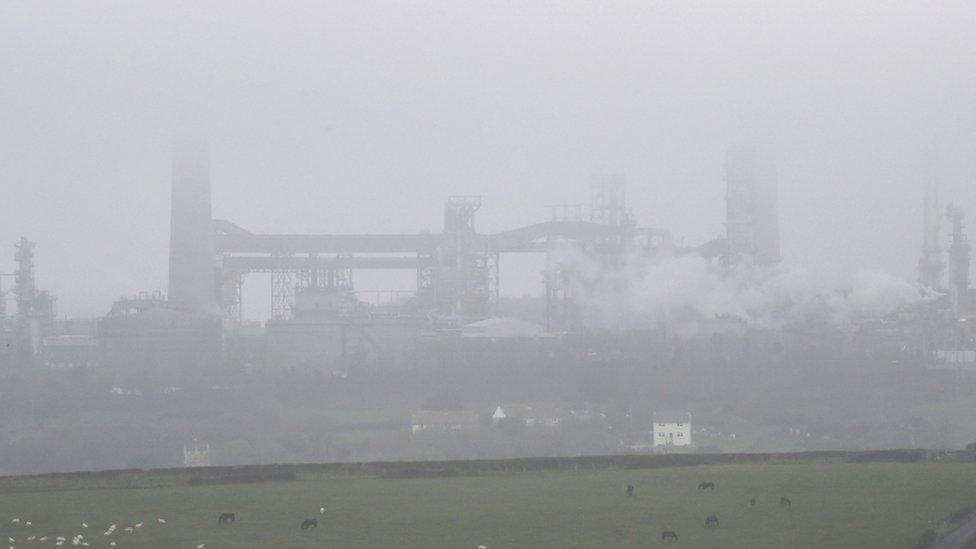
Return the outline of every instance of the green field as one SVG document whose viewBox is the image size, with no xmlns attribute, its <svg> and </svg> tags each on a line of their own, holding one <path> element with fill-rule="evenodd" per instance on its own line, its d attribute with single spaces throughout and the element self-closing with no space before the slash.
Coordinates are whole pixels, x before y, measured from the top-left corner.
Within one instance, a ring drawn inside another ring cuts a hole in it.
<svg viewBox="0 0 976 549">
<path fill-rule="evenodd" d="M 15 547 L 54 546 L 53 536 L 71 537 L 81 532 L 93 547 L 107 547 L 112 539 L 121 547 L 194 547 L 204 542 L 207 548 L 338 547 L 489 547 L 641 547 L 656 546 L 769 548 L 910 547 L 925 528 L 947 529 L 946 518 L 954 512 L 976 504 L 976 463 L 847 463 L 839 459 L 819 457 L 803 460 L 638 469 L 580 467 L 566 459 L 555 469 L 533 468 L 524 472 L 492 470 L 482 474 L 395 479 L 368 468 L 294 468 L 295 480 L 188 486 L 191 475 L 208 475 L 205 471 L 130 472 L 98 476 L 53 476 L 0 479 L 0 536 L 16 538 Z M 237 515 L 235 525 L 218 526 L 215 519 L 224 510 Z M 320 528 L 301 533 L 298 526 L 304 518 L 319 518 Z M 661 529 L 677 531 L 679 543 L 662 544 Z M 703 520 L 710 513 L 719 516 L 721 527 L 705 530 Z M 701 480 L 713 480 L 718 488 L 712 493 L 695 489 Z M 29 535 L 50 537 L 46 543 L 23 541 Z M 101 534 L 113 522 L 119 529 L 109 537 Z M 624 496 L 627 483 L 636 486 L 635 497 Z M 779 505 L 781 495 L 792 499 L 791 509 Z M 123 527 L 144 523 L 135 533 L 124 533 Z M 753 496 L 759 501 L 755 508 L 747 504 Z"/>
</svg>

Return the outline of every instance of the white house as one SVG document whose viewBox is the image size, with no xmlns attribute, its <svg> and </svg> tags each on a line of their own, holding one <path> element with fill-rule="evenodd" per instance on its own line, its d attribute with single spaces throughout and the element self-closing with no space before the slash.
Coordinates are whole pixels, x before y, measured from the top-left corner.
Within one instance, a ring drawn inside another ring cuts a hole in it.
<svg viewBox="0 0 976 549">
<path fill-rule="evenodd" d="M 691 432 L 692 434 L 692 418 L 690 413 L 686 412 L 655 412 L 653 416 L 653 444 L 655 447 L 684 446 L 690 446 L 692 443 Z"/>
<path fill-rule="evenodd" d="M 493 423 L 497 425 L 502 421 L 508 419 L 518 420 L 522 422 L 527 426 L 555 427 L 561 424 L 562 420 L 562 415 L 560 411 L 552 406 L 541 404 L 530 405 L 510 404 L 503 405 L 499 404 L 496 408 L 492 416 Z"/>
</svg>

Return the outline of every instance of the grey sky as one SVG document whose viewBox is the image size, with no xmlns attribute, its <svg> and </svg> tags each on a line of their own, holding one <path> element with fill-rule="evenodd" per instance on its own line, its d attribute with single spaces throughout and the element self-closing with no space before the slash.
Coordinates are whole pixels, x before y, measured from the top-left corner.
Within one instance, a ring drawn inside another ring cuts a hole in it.
<svg viewBox="0 0 976 549">
<path fill-rule="evenodd" d="M 490 232 L 542 220 L 546 203 L 583 202 L 591 174 L 624 173 L 631 205 L 642 225 L 669 227 L 685 244 L 704 242 L 723 231 L 723 155 L 727 145 L 742 140 L 763 142 L 777 154 L 784 256 L 798 262 L 865 265 L 913 278 L 921 239 L 920 160 L 930 150 L 941 159 L 945 196 L 976 214 L 976 6 L 969 2 L 759 2 L 493 2 L 292 2 L 286 7 L 264 2 L 0 2 L 0 271 L 12 270 L 13 242 L 22 234 L 38 242 L 39 284 L 59 295 L 62 314 L 102 315 L 118 295 L 165 287 L 168 235 L 169 148 L 178 103 L 190 96 L 209 106 L 214 213 L 258 232 L 408 232 L 440 230 L 442 202 L 453 192 L 485 195 L 478 229 Z M 513 275 L 503 290 L 520 294 L 538 281 L 530 267 Z"/>
</svg>

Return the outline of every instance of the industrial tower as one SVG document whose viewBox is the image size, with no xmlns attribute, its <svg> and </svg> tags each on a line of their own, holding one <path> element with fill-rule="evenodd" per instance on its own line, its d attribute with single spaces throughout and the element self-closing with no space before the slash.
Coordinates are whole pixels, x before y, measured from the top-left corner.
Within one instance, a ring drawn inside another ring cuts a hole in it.
<svg viewBox="0 0 976 549">
<path fill-rule="evenodd" d="M 775 167 L 754 149 L 745 147 L 735 147 L 729 150 L 726 160 L 727 208 L 726 215 L 727 245 L 727 261 L 733 264 L 748 263 L 759 265 L 772 265 L 780 262 L 780 245 L 778 211 L 778 194 Z"/>
<path fill-rule="evenodd" d="M 213 223 L 211 209 L 209 154 L 205 140 L 195 136 L 184 136 L 174 143 L 172 174 L 171 228 L 168 299 L 172 306 L 192 313 L 209 315 L 218 314 L 216 280 L 216 259 L 213 242 Z"/>
</svg>

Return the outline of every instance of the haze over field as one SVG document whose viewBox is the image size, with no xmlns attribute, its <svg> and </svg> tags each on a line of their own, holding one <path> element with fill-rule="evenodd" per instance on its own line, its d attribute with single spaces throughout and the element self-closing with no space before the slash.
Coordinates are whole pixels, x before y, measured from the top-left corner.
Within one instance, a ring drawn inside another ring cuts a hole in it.
<svg viewBox="0 0 976 549">
<path fill-rule="evenodd" d="M 283 7 L 260 2 L 77 3 L 8 1 L 0 4 L 0 121 L 0 272 L 12 270 L 7 245 L 23 234 L 38 242 L 38 284 L 59 296 L 59 313 L 75 316 L 103 316 L 113 298 L 166 286 L 171 138 L 186 103 L 205 106 L 211 148 L 214 212 L 257 232 L 344 233 L 441 231 L 441 205 L 449 193 L 483 194 L 478 229 L 489 233 L 544 220 L 548 203 L 584 202 L 591 174 L 621 173 L 628 182 L 628 201 L 641 225 L 670 228 L 679 242 L 698 244 L 724 232 L 723 154 L 732 142 L 757 142 L 772 150 L 778 173 L 783 254 L 796 269 L 819 276 L 864 270 L 913 281 L 920 243 L 923 158 L 936 157 L 945 197 L 976 213 L 976 36 L 971 30 L 976 11 L 971 2 L 906 3 L 864 2 L 514 2 L 292 2 Z M 501 286 L 503 295 L 540 294 L 539 262 L 511 259 Z M 362 278 L 361 290 L 410 286 L 401 279 Z M 256 305 L 247 316 L 265 319 L 268 310 Z"/>
</svg>

